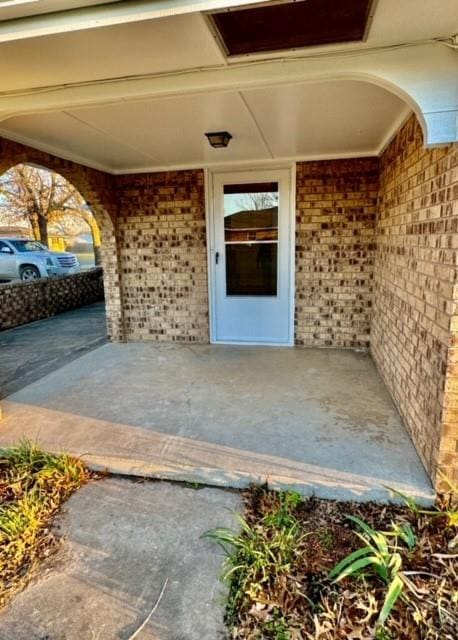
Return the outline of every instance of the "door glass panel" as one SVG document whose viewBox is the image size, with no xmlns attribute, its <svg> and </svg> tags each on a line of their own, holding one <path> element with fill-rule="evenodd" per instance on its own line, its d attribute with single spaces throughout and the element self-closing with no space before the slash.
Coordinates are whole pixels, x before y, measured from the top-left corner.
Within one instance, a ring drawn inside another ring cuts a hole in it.
<svg viewBox="0 0 458 640">
<path fill-rule="evenodd" d="M 224 186 L 224 231 L 226 266 L 226 295 L 249 296 L 277 296 L 278 223 L 278 207 L 279 201 L 278 182 L 272 183 L 234 184 Z"/>
</svg>

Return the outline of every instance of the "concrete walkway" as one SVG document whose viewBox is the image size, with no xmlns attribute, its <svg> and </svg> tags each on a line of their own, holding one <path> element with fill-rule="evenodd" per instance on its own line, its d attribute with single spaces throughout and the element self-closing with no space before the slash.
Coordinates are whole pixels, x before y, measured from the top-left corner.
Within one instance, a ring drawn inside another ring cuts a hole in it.
<svg viewBox="0 0 458 640">
<path fill-rule="evenodd" d="M 146 618 L 157 600 L 167 578 L 168 582 L 162 598 L 151 620 L 136 640 L 217 640 L 223 637 L 223 587 L 219 580 L 223 552 L 213 542 L 200 538 L 205 531 L 216 526 L 235 526 L 231 511 L 239 508 L 239 498 L 236 494 L 214 489 L 195 490 L 170 484 L 154 482 L 136 483 L 130 480 L 111 478 L 91 483 L 76 493 L 64 508 L 65 515 L 57 521 L 61 533 L 66 539 L 59 551 L 40 571 L 39 576 L 0 613 L 0 640 L 127 640 Z"/>
<path fill-rule="evenodd" d="M 28 385 L 77 358 L 107 341 L 106 333 L 105 306 L 103 302 L 90 305 L 46 319 L 12 329 L 0 332 L 0 399 Z"/>
<path fill-rule="evenodd" d="M 268 482 L 275 487 L 294 487 L 305 494 L 346 499 L 387 499 L 390 495 L 384 485 L 395 487 L 428 503 L 433 495 L 430 482 L 369 355 L 350 351 L 289 348 L 166 345 L 132 343 L 104 345 L 4 400 L 4 419 L 0 424 L 0 445 L 12 444 L 24 436 L 38 441 L 45 449 L 69 451 L 82 456 L 91 465 L 120 473 L 202 482 L 227 487 L 244 487 L 250 482 Z"/>
</svg>

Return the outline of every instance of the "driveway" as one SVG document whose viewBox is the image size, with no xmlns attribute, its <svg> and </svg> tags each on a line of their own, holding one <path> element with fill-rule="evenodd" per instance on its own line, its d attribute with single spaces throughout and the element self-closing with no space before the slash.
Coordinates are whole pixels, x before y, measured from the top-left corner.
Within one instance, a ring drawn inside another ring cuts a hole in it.
<svg viewBox="0 0 458 640">
<path fill-rule="evenodd" d="M 100 302 L 12 329 L 0 332 L 0 399 L 43 377 L 84 354 L 107 342 L 106 332 L 105 305 Z"/>
</svg>

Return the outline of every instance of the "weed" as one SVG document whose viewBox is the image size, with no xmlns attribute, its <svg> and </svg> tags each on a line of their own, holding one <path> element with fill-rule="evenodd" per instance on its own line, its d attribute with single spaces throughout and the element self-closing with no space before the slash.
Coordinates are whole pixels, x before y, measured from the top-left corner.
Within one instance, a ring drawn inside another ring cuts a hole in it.
<svg viewBox="0 0 458 640">
<path fill-rule="evenodd" d="M 269 620 L 263 623 L 262 628 L 263 634 L 263 638 L 275 640 L 291 640 L 291 634 L 289 630 L 289 626 L 287 621 L 279 610 L 276 609 Z"/>
<path fill-rule="evenodd" d="M 324 529 L 324 530 L 317 532 L 317 536 L 321 544 L 327 549 L 331 549 L 333 546 L 335 542 L 334 537 L 332 531 L 328 529 Z"/>
<path fill-rule="evenodd" d="M 438 473 L 449 489 L 439 496 L 438 501 L 439 501 L 438 508 L 430 509 L 422 509 L 413 498 L 393 488 L 387 487 L 390 491 L 399 497 L 410 511 L 418 520 L 422 514 L 432 518 L 439 517 L 445 517 L 447 521 L 448 526 L 453 527 L 458 527 L 458 510 L 457 505 L 458 489 L 458 485 L 454 483 L 439 470 Z"/>
<path fill-rule="evenodd" d="M 198 482 L 193 482 L 187 481 L 184 483 L 187 488 L 192 489 L 197 491 L 203 489 L 204 487 L 204 485 Z"/>
<path fill-rule="evenodd" d="M 204 533 L 204 537 L 216 541 L 222 548 L 226 556 L 223 568 L 222 578 L 230 587 L 228 614 L 228 618 L 232 619 L 236 612 L 237 608 L 247 595 L 254 602 L 263 602 L 265 591 L 283 576 L 288 576 L 297 546 L 299 530 L 298 522 L 294 521 L 290 526 L 275 527 L 262 525 L 253 527 L 239 514 L 234 514 L 240 526 L 240 532 L 225 528 L 217 528 Z"/>
<path fill-rule="evenodd" d="M 289 529 L 298 522 L 293 512 L 302 501 L 301 495 L 295 492 L 288 491 L 279 493 L 279 504 L 274 508 L 272 512 L 268 514 L 264 517 L 264 521 L 267 526 Z"/>
</svg>

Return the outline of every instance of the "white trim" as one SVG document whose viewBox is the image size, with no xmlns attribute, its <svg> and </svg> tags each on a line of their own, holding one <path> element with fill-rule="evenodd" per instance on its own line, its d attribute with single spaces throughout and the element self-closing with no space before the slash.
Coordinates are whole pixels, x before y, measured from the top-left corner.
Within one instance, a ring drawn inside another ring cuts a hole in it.
<svg viewBox="0 0 458 640">
<path fill-rule="evenodd" d="M 214 308 L 214 298 L 212 284 L 212 276 L 213 254 L 212 248 L 214 244 L 212 234 L 212 193 L 213 189 L 212 184 L 212 176 L 208 168 L 204 168 L 204 187 L 205 209 L 206 238 L 207 250 L 207 283 L 209 314 L 209 341 L 211 345 L 214 341 L 214 334 L 213 330 L 214 324 L 213 320 L 215 311 Z"/>
<path fill-rule="evenodd" d="M 295 346 L 295 314 L 296 292 L 296 287 L 295 283 L 296 277 L 296 217 L 297 207 L 296 170 L 297 166 L 296 162 L 292 162 L 290 170 L 290 227 L 289 231 L 290 235 L 290 276 L 289 280 L 290 288 L 290 292 L 289 296 L 290 300 L 290 346 Z"/>
<path fill-rule="evenodd" d="M 289 251 L 289 289 L 288 294 L 289 304 L 288 308 L 289 318 L 288 340 L 283 343 L 248 341 L 239 340 L 237 341 L 217 340 L 215 332 L 216 322 L 215 292 L 214 249 L 215 244 L 214 201 L 213 185 L 215 175 L 240 172 L 238 166 L 234 163 L 213 171 L 208 167 L 204 169 L 205 189 L 205 199 L 207 236 L 207 254 L 209 317 L 209 328 L 210 344 L 225 344 L 238 345 L 288 347 L 295 346 L 295 329 L 294 325 L 295 309 L 295 236 L 296 202 L 296 164 L 270 160 L 268 167 L 253 163 L 242 171 L 257 173 L 268 170 L 273 171 L 277 170 L 288 171 L 289 177 L 289 205 L 288 228 L 289 241 L 288 245 Z"/>
<path fill-rule="evenodd" d="M 209 309 L 209 324 L 210 344 L 217 344 L 215 336 L 216 318 L 216 314 L 214 288 L 214 259 L 213 261 L 215 243 L 214 232 L 214 209 L 213 182 L 214 174 L 209 168 L 205 168 L 205 173 L 207 181 L 206 197 L 207 197 L 206 217 L 207 231 L 207 246 L 208 268 L 208 287 Z"/>
<path fill-rule="evenodd" d="M 113 2 L 106 4 L 70 9 L 49 13 L 45 13 L 7 20 L 0 21 L 0 42 L 6 42 L 50 35 L 136 22 L 176 15 L 215 10 L 248 4 L 256 4 L 265 0 L 131 0 L 127 2 Z"/>
<path fill-rule="evenodd" d="M 234 341 L 216 340 L 210 343 L 216 345 L 242 346 L 261 346 L 259 347 L 289 348 L 295 346 L 294 344 L 284 343 L 265 342 L 245 341 Z"/>
<path fill-rule="evenodd" d="M 349 159 L 378 156 L 378 147 L 367 151 L 349 152 L 340 152 L 320 154 L 313 154 L 289 157 L 285 158 L 281 157 L 241 160 L 229 162 L 208 162 L 170 165 L 166 165 L 117 170 L 108 170 L 115 175 L 124 175 L 140 173 L 153 173 L 169 171 L 174 171 L 198 169 L 208 169 L 220 171 L 232 170 L 239 167 L 249 169 L 254 165 L 264 169 L 273 168 L 281 168 L 278 166 L 297 162 L 328 160 Z"/>
</svg>

